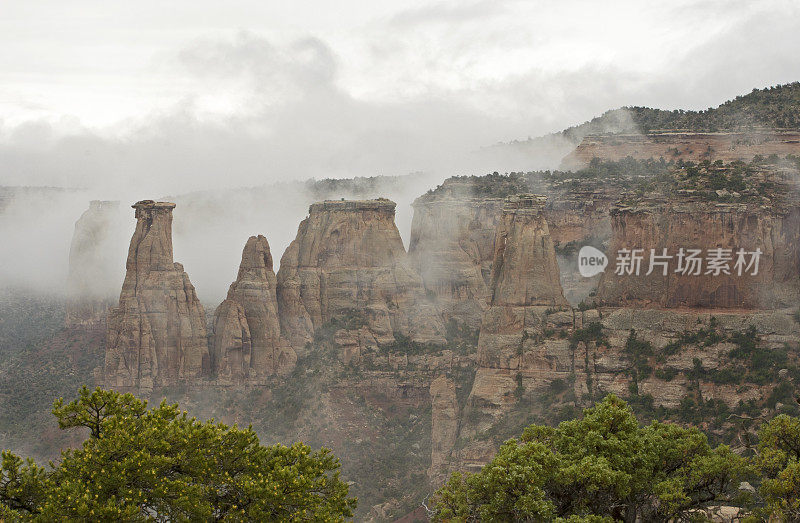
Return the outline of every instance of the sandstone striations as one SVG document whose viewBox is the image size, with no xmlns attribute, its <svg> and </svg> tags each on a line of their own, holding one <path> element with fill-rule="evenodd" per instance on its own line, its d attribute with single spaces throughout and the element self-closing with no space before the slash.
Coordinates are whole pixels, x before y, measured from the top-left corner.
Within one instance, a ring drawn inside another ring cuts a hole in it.
<svg viewBox="0 0 800 523">
<path fill-rule="evenodd" d="M 800 207 L 769 208 L 753 203 L 716 203 L 673 198 L 667 202 L 638 201 L 634 204 L 616 206 L 612 211 L 613 238 L 608 253 L 609 267 L 602 277 L 598 292 L 598 301 L 607 305 L 618 306 L 668 308 L 685 307 L 752 309 L 766 309 L 796 306 L 800 298 Z M 694 262 L 688 259 L 689 250 L 695 250 Z M 715 258 L 721 261 L 717 269 L 713 263 Z M 642 256 L 639 261 L 632 261 L 636 255 Z"/>
<path fill-rule="evenodd" d="M 211 344 L 211 369 L 218 384 L 231 384 L 251 382 L 273 374 L 285 374 L 293 368 L 296 361 L 296 353 L 281 335 L 276 294 L 277 281 L 273 268 L 273 263 L 268 242 L 264 236 L 251 236 L 245 245 L 237 278 L 231 285 L 227 297 L 215 311 L 213 333 Z"/>
<path fill-rule="evenodd" d="M 337 343 L 344 348 L 343 357 L 349 361 L 359 359 L 361 349 L 399 341 L 397 335 L 419 343 L 444 343 L 442 322 L 433 305 L 427 301 L 420 276 L 411 266 L 394 222 L 395 203 L 385 199 L 359 201 L 326 201 L 311 205 L 308 217 L 300 224 L 297 236 L 283 255 L 278 273 L 278 298 L 282 331 L 296 349 L 301 349 L 324 324 L 337 329 Z"/>
<path fill-rule="evenodd" d="M 567 168 L 578 168 L 588 165 L 593 157 L 608 160 L 618 160 L 628 157 L 637 159 L 660 158 L 667 160 L 701 161 L 706 160 L 713 161 L 720 160 L 727 162 L 738 160 L 750 161 L 756 156 L 800 154 L 800 133 L 793 131 L 782 131 L 770 129 L 757 129 L 747 132 L 688 132 L 677 130 L 656 131 L 645 134 L 600 134 L 586 136 L 572 153 L 567 155 L 561 163 Z"/>
<path fill-rule="evenodd" d="M 117 280 L 117 266 L 113 259 L 114 255 L 113 242 L 119 210 L 119 201 L 90 201 L 89 209 L 82 214 L 75 224 L 75 230 L 70 247 L 65 322 L 67 327 L 84 326 L 95 326 L 103 322 L 108 310 L 115 302 L 113 287 L 119 284 Z"/>
<path fill-rule="evenodd" d="M 456 389 L 453 380 L 442 375 L 432 381 L 430 388 L 432 415 L 431 444 L 431 464 L 427 474 L 435 484 L 441 482 L 446 478 L 447 470 L 446 466 L 457 439 L 459 424 L 459 407 L 456 395 Z"/>
<path fill-rule="evenodd" d="M 545 198 L 537 195 L 520 195 L 507 199 L 496 233 L 490 305 L 483 318 L 478 345 L 479 368 L 470 398 L 473 408 L 497 407 L 514 400 L 513 393 L 517 386 L 516 372 L 527 367 L 533 367 L 544 375 L 561 368 L 564 362 L 560 354 L 552 354 L 550 347 L 542 344 L 542 336 L 549 323 L 554 323 L 557 328 L 572 327 L 572 312 L 562 292 L 559 280 L 559 270 L 544 213 Z"/>
<path fill-rule="evenodd" d="M 195 381 L 201 377 L 205 366 L 209 365 L 205 312 L 182 265 L 173 261 L 172 232 L 172 211 L 176 204 L 146 200 L 133 204 L 137 223 L 131 242 L 126 265 L 126 274 L 119 300 L 119 306 L 109 312 L 104 375 L 106 386 L 121 389 L 137 388 L 148 392 L 155 387 Z"/>
<path fill-rule="evenodd" d="M 517 195 L 506 199 L 502 216 L 497 228 L 494 244 L 495 248 L 491 281 L 491 306 L 537 306 L 564 307 L 568 306 L 559 283 L 559 269 L 555 256 L 555 252 L 548 225 L 544 213 L 545 197 L 536 195 Z"/>
<path fill-rule="evenodd" d="M 422 277 L 426 291 L 435 295 L 445 319 L 463 322 L 474 328 L 479 328 L 482 314 L 488 305 L 491 268 L 494 255 L 494 241 L 496 225 L 502 211 L 503 200 L 499 198 L 447 198 L 427 199 L 423 197 L 415 200 L 409 251 L 409 256 Z"/>
</svg>

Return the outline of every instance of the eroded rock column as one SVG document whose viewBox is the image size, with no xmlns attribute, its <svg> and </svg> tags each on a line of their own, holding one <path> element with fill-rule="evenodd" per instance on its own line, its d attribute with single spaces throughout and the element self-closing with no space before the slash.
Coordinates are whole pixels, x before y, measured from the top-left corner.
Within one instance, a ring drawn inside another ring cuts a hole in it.
<svg viewBox="0 0 800 523">
<path fill-rule="evenodd" d="M 137 222 L 128 253 L 125 278 L 117 307 L 109 312 L 105 364 L 105 386 L 121 389 L 131 388 L 148 391 L 156 387 L 181 383 L 190 383 L 201 378 L 204 368 L 208 369 L 209 359 L 204 310 L 182 265 L 173 261 L 172 230 L 172 213 L 175 203 L 144 200 L 133 205 Z"/>
<path fill-rule="evenodd" d="M 514 403 L 524 387 L 546 383 L 571 371 L 572 359 L 568 339 L 546 339 L 545 332 L 571 329 L 573 325 L 572 311 L 562 292 L 553 244 L 544 212 L 545 196 L 526 194 L 507 198 L 496 233 L 490 305 L 483 318 L 478 345 L 479 366 L 471 392 L 469 406 L 493 417 L 499 416 L 506 407 Z"/>
<path fill-rule="evenodd" d="M 435 295 L 445 320 L 454 319 L 476 329 L 480 326 L 481 316 L 489 304 L 491 267 L 494 256 L 495 229 L 502 210 L 503 200 L 498 198 L 454 198 L 432 199 L 422 197 L 415 201 L 409 250 L 409 257 L 422 276 L 426 291 Z"/>
<path fill-rule="evenodd" d="M 277 283 L 269 245 L 265 236 L 251 236 L 245 245 L 237 278 L 231 285 L 226 298 L 215 311 L 214 326 L 211 348 L 213 374 L 218 384 L 231 384 L 251 382 L 270 375 L 287 373 L 293 368 L 297 358 L 295 352 L 281 335 L 276 294 Z"/>
<path fill-rule="evenodd" d="M 347 360 L 357 359 L 361 349 L 395 341 L 397 334 L 419 343 L 443 343 L 443 325 L 435 307 L 426 298 L 421 278 L 409 262 L 394 220 L 396 203 L 385 199 L 356 201 L 325 201 L 310 205 L 309 216 L 300 224 L 297 236 L 283 255 L 277 277 L 282 331 L 296 349 L 302 351 L 304 346 L 322 326 L 328 324 L 336 330 L 337 344 L 345 348 L 344 355 Z"/>
<path fill-rule="evenodd" d="M 77 221 L 70 247 L 65 323 L 67 327 L 90 327 L 102 324 L 108 310 L 116 301 L 114 288 L 119 288 L 119 267 L 116 262 L 114 248 L 114 236 L 117 232 L 117 225 L 119 210 L 119 202 L 94 200 Z"/>
</svg>

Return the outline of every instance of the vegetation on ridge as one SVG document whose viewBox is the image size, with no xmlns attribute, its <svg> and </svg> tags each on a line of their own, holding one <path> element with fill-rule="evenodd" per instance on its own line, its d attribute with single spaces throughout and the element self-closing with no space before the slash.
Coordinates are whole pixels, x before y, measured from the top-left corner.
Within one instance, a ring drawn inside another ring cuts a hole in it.
<svg viewBox="0 0 800 523">
<path fill-rule="evenodd" d="M 601 402 L 585 410 L 582 418 L 565 421 L 554 427 L 532 425 L 525 429 L 520 438 L 506 441 L 491 462 L 476 474 L 455 473 L 433 498 L 434 520 L 439 521 L 633 521 L 701 521 L 723 503 L 739 509 L 746 522 L 774 518 L 784 521 L 795 521 L 800 515 L 800 420 L 782 414 L 760 427 L 758 444 L 751 448 L 751 457 L 739 455 L 726 445 L 711 447 L 706 436 L 697 429 L 657 422 L 641 427 L 627 403 L 610 394 Z M 747 480 L 757 483 L 758 489 L 751 487 Z"/>
<path fill-rule="evenodd" d="M 44 521 L 62 520 L 141 521 L 268 521 L 338 521 L 352 516 L 357 500 L 348 497 L 348 485 L 339 479 L 339 461 L 326 449 L 315 452 L 303 444 L 262 446 L 252 428 L 240 429 L 211 421 L 201 422 L 163 401 L 158 407 L 148 408 L 147 403 L 131 395 L 83 387 L 78 399 L 66 404 L 61 398 L 54 403 L 53 410 L 61 429 L 88 428 L 91 435 L 80 448 L 63 451 L 58 465 L 44 468 L 7 452 L 3 452 L 0 467 L 0 519 Z"/>
</svg>

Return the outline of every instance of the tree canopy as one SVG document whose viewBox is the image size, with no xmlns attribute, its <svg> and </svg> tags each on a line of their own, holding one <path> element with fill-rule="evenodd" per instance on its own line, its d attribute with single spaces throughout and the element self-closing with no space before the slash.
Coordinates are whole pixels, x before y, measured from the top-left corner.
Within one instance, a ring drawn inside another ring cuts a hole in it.
<svg viewBox="0 0 800 523">
<path fill-rule="evenodd" d="M 130 394 L 84 387 L 76 400 L 66 404 L 60 399 L 54 403 L 53 413 L 62 429 L 81 427 L 89 429 L 90 436 L 79 449 L 64 450 L 58 465 L 45 468 L 7 452 L 3 452 L 0 467 L 0 519 L 47 521 L 67 519 L 110 521 L 339 521 L 352 516 L 357 500 L 348 497 L 348 485 L 339 478 L 339 461 L 326 449 L 315 451 L 303 444 L 262 446 L 252 428 L 241 429 L 210 421 L 200 421 L 181 411 L 177 405 L 164 402 L 154 408 Z"/>
<path fill-rule="evenodd" d="M 520 438 L 506 441 L 492 461 L 476 474 L 455 473 L 434 497 L 435 520 L 483 521 L 545 520 L 594 521 L 674 521 L 691 519 L 703 508 L 741 499 L 740 482 L 748 477 L 752 469 L 747 459 L 734 453 L 725 445 L 711 447 L 706 436 L 697 429 L 657 422 L 641 428 L 627 403 L 610 394 L 594 407 L 585 410 L 583 418 L 562 422 L 556 428 L 534 425 L 527 428 Z"/>
</svg>

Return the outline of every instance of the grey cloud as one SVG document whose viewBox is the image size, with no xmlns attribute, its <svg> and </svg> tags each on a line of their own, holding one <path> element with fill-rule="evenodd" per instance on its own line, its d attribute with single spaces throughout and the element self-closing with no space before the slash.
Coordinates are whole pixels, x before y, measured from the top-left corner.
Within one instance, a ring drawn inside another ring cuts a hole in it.
<svg viewBox="0 0 800 523">
<path fill-rule="evenodd" d="M 455 23 L 476 20 L 485 20 L 490 17 L 504 12 L 506 2 L 499 0 L 479 0 L 471 2 L 435 2 L 424 6 L 402 11 L 391 17 L 390 24 L 399 27 L 408 27 L 422 24 L 443 23 Z"/>
</svg>

